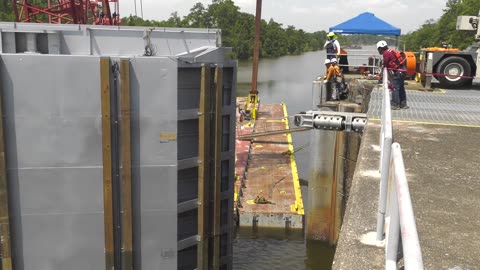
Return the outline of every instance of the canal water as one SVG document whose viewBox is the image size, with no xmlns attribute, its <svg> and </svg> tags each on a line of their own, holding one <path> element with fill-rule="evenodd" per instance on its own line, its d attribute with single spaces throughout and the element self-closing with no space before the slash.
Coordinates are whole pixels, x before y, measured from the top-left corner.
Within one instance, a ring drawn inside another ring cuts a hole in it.
<svg viewBox="0 0 480 270">
<path fill-rule="evenodd" d="M 285 237 L 283 230 L 277 231 L 273 230 L 252 232 L 247 230 L 238 232 L 233 245 L 234 260 L 233 265 L 233 270 L 270 269 L 313 269 L 317 270 L 330 269 L 333 258 L 334 250 L 326 245 L 319 242 L 304 241 L 303 234 L 299 233 Z M 325 67 L 323 63 L 325 58 L 324 51 L 306 53 L 298 56 L 288 56 L 275 59 L 262 59 L 259 64 L 258 85 L 260 103 L 286 103 L 288 114 L 292 115 L 301 111 L 310 110 L 312 102 L 312 81 L 320 74 L 325 74 Z M 308 181 L 309 163 L 310 157 L 308 132 L 292 133 L 294 148 L 298 150 L 295 155 L 299 171 L 299 177 Z M 252 61 L 239 62 L 237 77 L 237 96 L 247 96 L 251 85 Z M 302 188 L 304 203 L 307 203 L 307 188 Z"/>
<path fill-rule="evenodd" d="M 238 232 L 233 244 L 234 262 L 234 270 L 289 269 L 304 270 L 316 270 L 331 269 L 334 253 L 334 249 L 318 241 L 305 241 L 302 233 L 292 234 L 285 237 L 284 230 L 276 231 L 272 230 L 251 232 L 251 230 Z M 289 56 L 273 59 L 262 59 L 259 64 L 258 83 L 258 89 L 261 103 L 285 103 L 290 116 L 302 111 L 312 110 L 312 82 L 317 76 L 325 74 L 325 51 L 317 51 L 295 56 Z M 300 179 L 309 180 L 311 154 L 309 140 L 309 132 L 292 133 L 295 155 Z M 252 66 L 252 61 L 239 62 L 237 77 L 237 96 L 247 96 L 251 86 Z M 364 64 L 368 64 L 368 57 L 379 57 L 374 46 L 359 50 L 349 50 L 349 64 L 358 66 Z M 303 186 L 302 191 L 305 208 L 308 200 L 307 188 Z M 293 118 L 289 118 L 291 127 Z"/>
</svg>

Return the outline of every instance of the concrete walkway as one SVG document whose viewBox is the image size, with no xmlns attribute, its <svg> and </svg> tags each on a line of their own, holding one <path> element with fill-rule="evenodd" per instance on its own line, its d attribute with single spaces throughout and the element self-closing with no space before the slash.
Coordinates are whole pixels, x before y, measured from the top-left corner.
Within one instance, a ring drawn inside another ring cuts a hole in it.
<svg viewBox="0 0 480 270">
<path fill-rule="evenodd" d="M 425 269 L 450 269 L 455 270 L 480 269 L 480 120 L 480 90 L 438 90 L 433 92 L 407 91 L 410 109 L 397 111 L 393 111 L 394 127 L 394 141 L 401 144 L 413 205 Z M 368 113 L 370 119 L 364 135 L 339 241 L 336 252 L 333 269 L 385 269 L 385 252 L 383 247 L 374 246 L 380 175 L 378 169 L 380 150 L 379 143 L 380 123 L 379 119 L 381 90 L 373 90 Z"/>
</svg>

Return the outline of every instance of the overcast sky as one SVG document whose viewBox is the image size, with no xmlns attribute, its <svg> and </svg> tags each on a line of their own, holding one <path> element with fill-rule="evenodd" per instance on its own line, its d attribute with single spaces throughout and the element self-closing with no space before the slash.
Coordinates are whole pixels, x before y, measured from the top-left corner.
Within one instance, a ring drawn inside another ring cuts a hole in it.
<svg viewBox="0 0 480 270">
<path fill-rule="evenodd" d="M 403 34 L 416 30 L 426 21 L 430 19 L 437 20 L 442 14 L 447 0 L 263 0 L 262 13 L 262 18 L 268 21 L 271 18 L 285 27 L 291 25 L 298 29 L 302 29 L 308 32 L 327 31 L 329 27 L 336 25 L 367 11 L 375 14 L 375 16 L 401 29 Z M 195 3 L 200 2 L 206 7 L 211 4 L 212 0 L 143 0 L 143 19 L 167 20 L 172 12 L 177 11 L 180 17 L 186 16 Z M 137 6 L 137 13 L 140 17 L 140 0 L 124 0 L 120 0 L 120 13 L 122 17 L 135 14 L 135 1 Z M 234 0 L 235 4 L 240 7 L 241 12 L 255 14 L 256 0 Z"/>
</svg>

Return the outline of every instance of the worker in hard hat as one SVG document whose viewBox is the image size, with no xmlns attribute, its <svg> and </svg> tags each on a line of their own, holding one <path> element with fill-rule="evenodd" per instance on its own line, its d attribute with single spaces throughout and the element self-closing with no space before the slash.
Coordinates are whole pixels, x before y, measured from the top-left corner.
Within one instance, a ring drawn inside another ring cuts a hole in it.
<svg viewBox="0 0 480 270">
<path fill-rule="evenodd" d="M 325 50 L 326 48 L 327 59 L 337 58 L 340 56 L 341 50 L 340 44 L 337 39 L 337 35 L 333 32 L 329 32 L 327 35 L 327 39 L 324 45 Z"/>
<path fill-rule="evenodd" d="M 340 94 L 341 87 L 340 85 L 342 82 L 342 73 L 339 66 L 337 65 L 337 61 L 336 57 L 331 59 L 326 59 L 325 62 L 327 69 L 327 73 L 325 77 L 324 78 L 324 83 L 326 84 L 327 88 L 327 89 L 331 89 L 331 93 L 330 98 L 332 100 L 339 100 Z M 326 62 L 329 61 L 329 63 Z"/>
<path fill-rule="evenodd" d="M 322 78 L 326 79 L 329 69 L 331 65 L 331 60 L 327 58 L 326 60 L 325 58 L 325 65 L 326 75 Z"/>
<path fill-rule="evenodd" d="M 408 109 L 406 94 L 404 83 L 405 77 L 405 60 L 399 52 L 393 49 L 389 49 L 386 41 L 382 40 L 376 43 L 377 51 L 383 56 L 383 67 L 388 69 L 388 73 L 393 87 L 392 93 L 391 106 L 392 110 Z M 388 78 L 382 78 L 385 80 Z"/>
</svg>

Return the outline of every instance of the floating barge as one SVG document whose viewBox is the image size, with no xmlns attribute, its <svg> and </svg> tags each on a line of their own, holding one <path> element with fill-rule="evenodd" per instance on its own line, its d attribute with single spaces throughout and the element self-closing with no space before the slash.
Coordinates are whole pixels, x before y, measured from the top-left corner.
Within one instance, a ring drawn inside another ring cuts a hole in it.
<svg viewBox="0 0 480 270">
<path fill-rule="evenodd" d="M 294 150 L 291 134 L 287 131 L 289 127 L 286 104 L 259 104 L 256 121 L 246 121 L 240 122 L 240 116 L 237 111 L 236 144 L 236 191 L 235 202 L 239 227 L 283 228 L 302 229 L 304 224 L 304 210 L 297 168 L 294 155 Z M 247 98 L 237 98 L 237 107 L 243 107 Z M 273 135 L 255 137 L 254 134 L 264 134 L 272 133 Z M 252 135 L 253 139 L 241 140 L 246 135 Z"/>
</svg>

